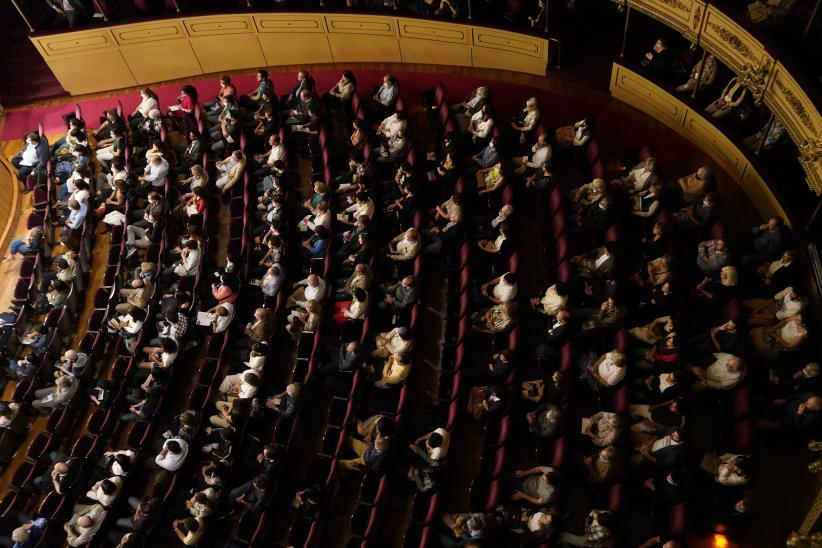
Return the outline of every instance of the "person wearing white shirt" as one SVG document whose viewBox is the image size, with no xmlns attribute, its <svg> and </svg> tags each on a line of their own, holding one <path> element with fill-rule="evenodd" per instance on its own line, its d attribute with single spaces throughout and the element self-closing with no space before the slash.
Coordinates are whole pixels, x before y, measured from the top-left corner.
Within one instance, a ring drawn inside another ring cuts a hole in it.
<svg viewBox="0 0 822 548">
<path fill-rule="evenodd" d="M 616 186 L 622 186 L 631 194 L 637 194 L 646 190 L 657 180 L 656 173 L 656 160 L 649 156 L 645 161 L 633 169 L 624 177 L 615 180 L 611 183 Z"/>
<path fill-rule="evenodd" d="M 241 373 L 225 376 L 219 387 L 219 391 L 223 397 L 228 396 L 232 398 L 234 397 L 242 399 L 247 399 L 255 396 L 260 386 L 259 372 L 249 369 Z"/>
<path fill-rule="evenodd" d="M 247 370 L 251 370 L 257 372 L 258 374 L 262 374 L 266 361 L 266 351 L 267 345 L 260 343 L 254 345 L 251 350 L 248 361 L 242 363 L 246 366 Z"/>
<path fill-rule="evenodd" d="M 468 132 L 472 135 L 472 140 L 475 145 L 484 145 L 484 141 L 489 139 L 495 123 L 490 114 L 490 106 L 486 104 L 477 112 L 471 117 L 468 128 Z"/>
<path fill-rule="evenodd" d="M 166 159 L 162 155 L 156 154 L 152 156 L 150 161 L 146 167 L 143 175 L 139 179 L 155 188 L 164 186 L 169 169 L 169 165 Z"/>
<path fill-rule="evenodd" d="M 518 166 L 515 172 L 519 174 L 532 173 L 542 169 L 545 165 L 549 163 L 552 157 L 552 149 L 545 134 L 540 134 L 537 138 L 537 142 L 531 148 L 531 155 L 514 158 L 514 164 Z"/>
<path fill-rule="evenodd" d="M 344 224 L 353 225 L 360 216 L 364 216 L 370 219 L 373 217 L 375 207 L 373 201 L 367 193 L 357 193 L 355 202 L 337 215 L 337 219 Z"/>
<path fill-rule="evenodd" d="M 410 446 L 411 450 L 421 458 L 427 465 L 439 465 L 447 456 L 450 444 L 450 434 L 443 428 L 438 428 L 418 438 Z"/>
<path fill-rule="evenodd" d="M 112 473 L 116 476 L 125 476 L 128 472 L 122 468 L 116 457 L 121 456 L 125 456 L 132 465 L 136 461 L 137 455 L 135 451 L 131 450 L 120 450 L 118 451 L 107 451 L 103 453 L 103 457 L 110 462 L 110 466 Z"/>
<path fill-rule="evenodd" d="M 200 265 L 201 253 L 198 242 L 192 239 L 187 241 L 181 253 L 181 260 L 172 270 L 174 274 L 180 277 L 193 276 L 197 273 Z"/>
<path fill-rule="evenodd" d="M 419 253 L 421 246 L 421 239 L 418 232 L 415 228 L 410 228 L 394 238 L 388 246 L 388 250 L 387 257 L 395 261 L 408 261 L 414 259 Z"/>
<path fill-rule="evenodd" d="M 693 387 L 697 390 L 709 389 L 720 390 L 726 390 L 732 388 L 741 382 L 746 373 L 745 365 L 742 359 L 731 354 L 725 353 L 714 353 L 715 361 L 705 368 L 694 367 L 690 370 L 699 378 Z"/>
<path fill-rule="evenodd" d="M 518 288 L 516 273 L 508 272 L 491 280 L 480 286 L 480 291 L 482 299 L 476 299 L 485 305 L 485 299 L 496 304 L 513 301 L 517 294 Z"/>
<path fill-rule="evenodd" d="M 390 139 L 394 137 L 399 133 L 405 133 L 407 123 L 405 113 L 401 112 L 397 112 L 383 120 L 378 128 L 377 133 L 383 135 L 386 139 Z"/>
<path fill-rule="evenodd" d="M 140 92 L 141 102 L 129 116 L 130 123 L 132 128 L 136 128 L 142 119 L 148 119 L 149 113 L 153 110 L 159 109 L 159 104 L 156 96 L 153 91 L 148 88 L 143 88 Z"/>
<path fill-rule="evenodd" d="M 114 476 L 109 478 L 96 482 L 86 494 L 86 497 L 101 504 L 107 508 L 112 506 L 118 495 L 123 482 L 122 478 L 118 476 Z"/>
<path fill-rule="evenodd" d="M 181 468 L 187 456 L 188 450 L 188 442 L 180 438 L 171 438 L 166 440 L 160 453 L 156 456 L 154 461 L 159 467 L 172 472 Z"/>
<path fill-rule="evenodd" d="M 66 228 L 75 230 L 82 226 L 83 222 L 85 221 L 88 210 L 88 206 L 75 200 L 70 199 L 68 203 L 69 210 L 71 210 L 65 223 Z"/>
<path fill-rule="evenodd" d="M 271 147 L 267 153 L 255 155 L 254 158 L 258 163 L 262 164 L 259 169 L 254 172 L 254 178 L 264 177 L 271 174 L 274 169 L 275 162 L 279 161 L 286 162 L 286 151 L 285 147 L 281 142 L 279 134 L 275 133 L 269 136 L 268 141 L 269 146 Z"/>
<path fill-rule="evenodd" d="M 225 302 L 216 306 L 206 312 L 213 314 L 211 325 L 212 332 L 216 334 L 226 331 L 230 325 L 234 317 L 235 311 L 234 303 Z"/>
<path fill-rule="evenodd" d="M 275 297 L 279 291 L 284 277 L 282 266 L 278 263 L 274 263 L 266 272 L 266 273 L 261 280 L 260 285 L 263 294 L 267 297 Z"/>
<path fill-rule="evenodd" d="M 26 146 L 22 152 L 21 156 L 20 165 L 27 166 L 32 166 L 38 164 L 37 145 L 28 137 L 26 141 Z"/>
<path fill-rule="evenodd" d="M 399 85 L 396 79 L 390 75 L 385 75 L 381 85 L 373 96 L 372 99 L 384 107 L 390 108 L 395 104 L 399 96 Z"/>
<path fill-rule="evenodd" d="M 311 274 L 306 278 L 294 284 L 295 290 L 288 299 L 287 304 L 287 308 L 293 308 L 296 306 L 304 307 L 307 300 L 313 300 L 319 303 L 323 301 L 325 297 L 327 286 L 325 281 L 315 274 Z"/>
<path fill-rule="evenodd" d="M 800 313 L 804 310 L 808 303 L 807 299 L 799 297 L 792 286 L 789 286 L 784 289 L 776 293 L 773 298 L 769 299 L 758 298 L 745 300 L 742 303 L 749 313 L 747 323 L 748 327 L 763 327 L 771 325 L 777 320 L 783 320 Z"/>
<path fill-rule="evenodd" d="M 626 363 L 626 358 L 624 354 L 615 349 L 600 356 L 595 362 L 590 365 L 586 364 L 583 374 L 592 390 L 597 391 L 614 386 L 624 379 L 627 370 Z"/>
</svg>

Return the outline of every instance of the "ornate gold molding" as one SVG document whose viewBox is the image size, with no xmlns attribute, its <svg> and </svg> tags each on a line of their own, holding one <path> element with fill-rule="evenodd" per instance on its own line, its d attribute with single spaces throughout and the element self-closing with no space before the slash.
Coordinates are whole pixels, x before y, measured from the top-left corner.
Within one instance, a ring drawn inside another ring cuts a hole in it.
<svg viewBox="0 0 822 548">
<path fill-rule="evenodd" d="M 682 2 L 678 0 L 659 0 L 664 4 L 675 9 L 685 12 L 690 12 L 690 8 Z"/>
<path fill-rule="evenodd" d="M 757 59 L 754 52 L 746 45 L 742 39 L 733 32 L 718 24 L 709 20 L 708 24 L 718 35 L 723 40 L 729 44 L 734 50 L 744 57 L 756 63 Z"/>
<path fill-rule="evenodd" d="M 693 30 L 697 32 L 700 23 L 702 14 L 702 10 L 701 6 L 697 6 L 694 13 L 693 24 Z"/>
<path fill-rule="evenodd" d="M 812 164 L 822 159 L 822 143 L 816 140 L 807 139 L 802 141 L 798 144 L 799 156 L 799 160 L 804 164 Z"/>
<path fill-rule="evenodd" d="M 822 544 L 822 533 L 815 533 L 809 536 L 803 536 L 796 532 L 792 532 L 786 541 L 786 546 L 789 548 L 819 548 Z"/>
<path fill-rule="evenodd" d="M 817 131 L 810 115 L 806 110 L 804 105 L 792 92 L 784 83 L 777 78 L 774 83 L 780 91 L 799 119 L 805 127 L 816 135 Z"/>
<path fill-rule="evenodd" d="M 745 64 L 740 72 L 738 76 L 740 82 L 748 89 L 752 96 L 756 105 L 760 105 L 765 94 L 766 84 L 766 77 L 770 71 L 767 65 L 756 68 L 750 64 Z"/>
</svg>

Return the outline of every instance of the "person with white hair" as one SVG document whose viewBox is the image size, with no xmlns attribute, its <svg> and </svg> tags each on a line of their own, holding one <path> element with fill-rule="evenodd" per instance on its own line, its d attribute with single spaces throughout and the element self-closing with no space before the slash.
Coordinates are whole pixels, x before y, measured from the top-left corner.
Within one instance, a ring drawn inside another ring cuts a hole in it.
<svg viewBox="0 0 822 548">
<path fill-rule="evenodd" d="M 48 525 L 48 519 L 43 517 L 39 517 L 35 519 L 29 519 L 23 513 L 18 516 L 20 520 L 20 526 L 11 531 L 11 537 L 0 537 L 0 546 L 12 546 L 15 548 L 27 548 L 37 546 Z"/>
<path fill-rule="evenodd" d="M 545 403 L 535 410 L 526 414 L 526 420 L 528 424 L 528 430 L 539 438 L 543 439 L 552 437 L 558 433 L 560 429 L 562 418 L 562 414 L 557 406 L 551 403 Z"/>
<path fill-rule="evenodd" d="M 35 390 L 34 395 L 36 399 L 32 402 L 32 406 L 41 413 L 46 414 L 52 409 L 59 406 L 67 405 L 76 393 L 79 386 L 79 382 L 75 376 L 67 375 L 56 379 L 55 386 Z"/>
<path fill-rule="evenodd" d="M 283 392 L 269 398 L 266 403 L 266 407 L 278 413 L 280 417 L 287 418 L 296 414 L 299 409 L 301 401 L 301 396 L 303 389 L 303 385 L 299 383 L 290 383 Z"/>
<path fill-rule="evenodd" d="M 517 139 L 520 144 L 524 144 L 527 140 L 527 136 L 536 128 L 539 122 L 541 115 L 537 99 L 531 96 L 526 102 L 525 106 L 510 123 L 510 127 L 516 135 L 518 135 Z"/>
<path fill-rule="evenodd" d="M 406 231 L 392 239 L 389 245 L 386 256 L 390 259 L 397 262 L 403 262 L 413 260 L 419 254 L 421 247 L 421 239 L 418 232 L 415 228 L 409 228 Z"/>
<path fill-rule="evenodd" d="M 143 173 L 138 179 L 143 186 L 147 184 L 155 188 L 161 187 L 165 185 L 166 179 L 168 173 L 169 167 L 168 161 L 160 154 L 153 154 Z"/>
<path fill-rule="evenodd" d="M 745 365 L 742 359 L 731 354 L 725 353 L 714 353 L 715 361 L 711 364 L 704 368 L 696 367 L 692 367 L 691 372 L 698 378 L 693 388 L 696 390 L 715 389 L 713 390 L 727 390 L 734 387 L 742 381 L 746 373 Z"/>
<path fill-rule="evenodd" d="M 85 369 L 89 362 L 89 356 L 85 353 L 71 349 L 66 351 L 62 357 L 58 361 L 55 367 L 66 374 L 76 377 L 80 377 Z"/>
</svg>

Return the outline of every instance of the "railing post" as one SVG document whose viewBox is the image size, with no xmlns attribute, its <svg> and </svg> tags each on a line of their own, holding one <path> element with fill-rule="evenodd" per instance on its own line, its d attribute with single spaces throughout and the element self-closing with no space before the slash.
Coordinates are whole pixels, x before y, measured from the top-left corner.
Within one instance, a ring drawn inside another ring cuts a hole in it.
<svg viewBox="0 0 822 548">
<path fill-rule="evenodd" d="M 28 27 L 29 28 L 29 32 L 34 32 L 34 29 L 35 30 L 31 24 L 23 11 L 19 6 L 16 0 L 11 0 L 14 6 Z"/>
<path fill-rule="evenodd" d="M 775 116 L 772 111 L 766 125 L 764 129 L 764 132 L 755 152 L 756 155 L 758 155 L 762 152 L 766 140 L 775 120 Z"/>
<path fill-rule="evenodd" d="M 619 57 L 624 58 L 628 32 L 630 16 L 631 12 L 631 6 L 627 6 L 623 35 L 622 45 Z"/>
<path fill-rule="evenodd" d="M 545 4 L 543 9 L 544 11 L 544 31 L 547 35 L 549 31 L 549 24 L 548 20 L 549 10 L 549 0 L 545 0 Z"/>
<path fill-rule="evenodd" d="M 101 5 L 100 5 L 98 0 L 92 0 L 92 3 L 97 12 L 103 15 L 103 20 L 107 22 L 109 21 L 107 13 L 103 10 Z"/>
<path fill-rule="evenodd" d="M 702 58 L 700 62 L 700 68 L 696 84 L 692 92 L 692 98 L 695 98 L 702 81 L 705 69 L 705 61 L 707 57 L 707 50 L 703 49 L 703 53 Z"/>
<path fill-rule="evenodd" d="M 822 0 L 817 0 L 814 6 L 814 8 L 805 29 L 803 33 L 803 38 L 806 38 L 812 26 L 818 12 Z"/>
</svg>

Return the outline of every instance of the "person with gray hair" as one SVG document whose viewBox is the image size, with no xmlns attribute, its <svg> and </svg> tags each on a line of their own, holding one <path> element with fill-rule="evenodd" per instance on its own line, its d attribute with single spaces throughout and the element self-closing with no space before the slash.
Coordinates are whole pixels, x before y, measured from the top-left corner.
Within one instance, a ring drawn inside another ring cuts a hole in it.
<svg viewBox="0 0 822 548">
<path fill-rule="evenodd" d="M 20 526 L 12 530 L 10 538 L 5 536 L 0 537 L 0 546 L 12 546 L 15 548 L 30 548 L 38 545 L 40 540 L 48 525 L 48 519 L 43 517 L 32 519 L 21 512 L 18 516 Z"/>
<path fill-rule="evenodd" d="M 55 407 L 67 405 L 71 401 L 79 386 L 79 382 L 76 377 L 69 375 L 57 378 L 54 386 L 36 390 L 34 394 L 37 399 L 32 402 L 32 406 L 38 411 L 43 414 L 47 414 Z"/>
</svg>

